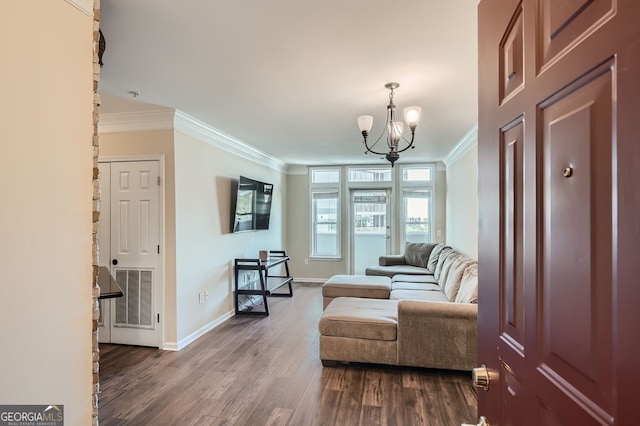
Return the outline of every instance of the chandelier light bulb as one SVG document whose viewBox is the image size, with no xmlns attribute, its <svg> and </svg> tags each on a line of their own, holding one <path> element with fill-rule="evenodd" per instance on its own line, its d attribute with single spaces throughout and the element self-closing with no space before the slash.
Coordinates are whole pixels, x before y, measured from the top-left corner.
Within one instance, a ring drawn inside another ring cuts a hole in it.
<svg viewBox="0 0 640 426">
<path fill-rule="evenodd" d="M 416 106 L 412 106 L 404 109 L 404 114 L 405 120 L 410 127 L 415 129 L 420 119 L 421 112 L 421 108 Z"/>
<path fill-rule="evenodd" d="M 369 115 L 361 115 L 363 116 L 359 116 L 357 120 L 358 126 L 361 132 L 367 132 L 367 133 L 371 130 L 373 122 L 373 116 Z"/>
<path fill-rule="evenodd" d="M 390 123 L 389 123 L 388 127 L 390 138 L 391 143 L 390 146 L 397 146 L 398 142 L 399 142 L 401 137 L 402 137 L 403 127 L 403 123 L 398 121 L 394 121 Z"/>
</svg>

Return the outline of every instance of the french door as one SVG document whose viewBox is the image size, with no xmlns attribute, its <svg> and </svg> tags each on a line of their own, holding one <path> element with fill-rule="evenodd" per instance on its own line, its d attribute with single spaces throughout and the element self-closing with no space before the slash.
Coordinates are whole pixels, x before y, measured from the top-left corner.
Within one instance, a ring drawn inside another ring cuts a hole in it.
<svg viewBox="0 0 640 426">
<path fill-rule="evenodd" d="M 351 273 L 356 274 L 364 274 L 366 267 L 378 264 L 378 257 L 390 253 L 390 191 L 386 189 L 367 190 L 356 189 L 351 191 L 351 224 L 350 228 L 352 245 L 351 256 Z"/>
<path fill-rule="evenodd" d="M 124 293 L 123 297 L 101 300 L 100 304 L 99 337 L 101 342 L 105 342 L 159 347 L 160 343 L 159 325 L 161 308 L 159 287 L 161 266 L 160 245 L 160 194 L 159 161 L 119 161 L 100 164 L 101 200 L 102 204 L 99 230 L 100 264 L 107 267 Z"/>
</svg>

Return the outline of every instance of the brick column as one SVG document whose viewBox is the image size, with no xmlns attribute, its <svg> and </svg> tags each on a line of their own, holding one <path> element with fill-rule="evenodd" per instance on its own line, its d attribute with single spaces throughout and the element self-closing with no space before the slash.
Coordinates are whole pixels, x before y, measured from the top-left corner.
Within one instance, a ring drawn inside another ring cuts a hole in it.
<svg viewBox="0 0 640 426">
<path fill-rule="evenodd" d="M 98 303 L 99 289 L 97 281 L 98 273 L 98 241 L 97 237 L 98 229 L 100 192 L 98 163 L 99 147 L 98 125 L 99 117 L 98 108 L 100 104 L 100 98 L 97 92 L 100 73 L 100 68 L 98 55 L 99 43 L 100 0 L 94 0 L 93 43 L 93 89 L 94 93 L 93 108 L 93 135 L 92 139 L 93 153 L 93 206 L 92 255 L 93 262 L 92 296 L 92 308 L 93 312 L 92 325 L 92 362 L 93 379 L 92 412 L 92 424 L 98 426 L 98 415 L 99 373 L 99 355 L 98 332 L 99 305 Z"/>
</svg>

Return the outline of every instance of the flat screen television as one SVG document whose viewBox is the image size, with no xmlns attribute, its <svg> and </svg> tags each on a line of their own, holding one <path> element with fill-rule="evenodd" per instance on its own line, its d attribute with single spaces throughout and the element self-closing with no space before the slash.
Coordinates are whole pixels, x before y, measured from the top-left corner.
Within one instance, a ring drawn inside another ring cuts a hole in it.
<svg viewBox="0 0 640 426">
<path fill-rule="evenodd" d="M 264 230 L 269 229 L 270 216 L 273 193 L 273 185 L 271 184 L 240 176 L 236 189 L 234 198 L 235 204 L 232 210 L 234 212 L 233 219 L 233 227 L 232 232 L 238 232 L 256 230 Z"/>
</svg>

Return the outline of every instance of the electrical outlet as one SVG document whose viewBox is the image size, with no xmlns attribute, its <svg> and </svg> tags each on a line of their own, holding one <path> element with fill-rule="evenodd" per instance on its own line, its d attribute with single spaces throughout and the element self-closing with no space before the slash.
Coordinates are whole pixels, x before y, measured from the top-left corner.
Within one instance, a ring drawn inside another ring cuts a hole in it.
<svg viewBox="0 0 640 426">
<path fill-rule="evenodd" d="M 309 259 L 307 258 L 304 259 L 304 264 L 307 265 L 309 264 Z"/>
<path fill-rule="evenodd" d="M 199 292 L 198 297 L 199 295 L 199 302 L 200 304 L 204 303 L 205 299 L 205 297 L 204 292 Z"/>
</svg>

